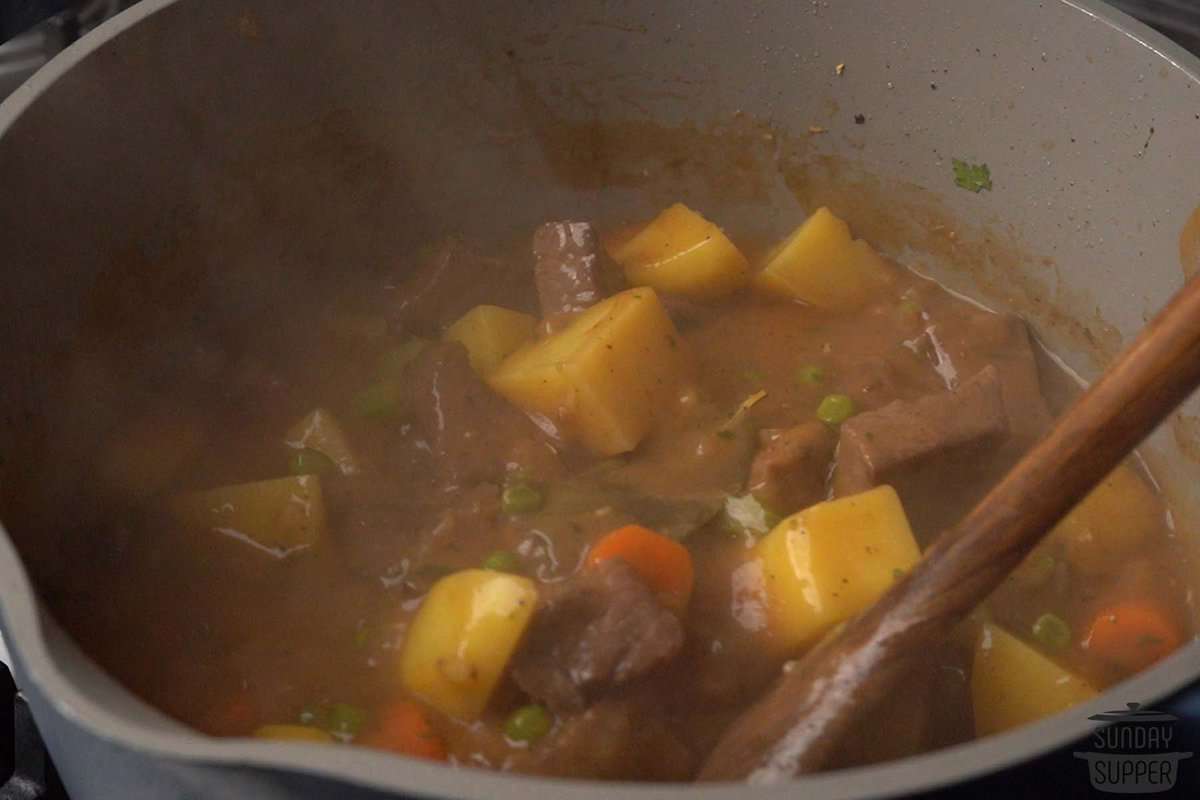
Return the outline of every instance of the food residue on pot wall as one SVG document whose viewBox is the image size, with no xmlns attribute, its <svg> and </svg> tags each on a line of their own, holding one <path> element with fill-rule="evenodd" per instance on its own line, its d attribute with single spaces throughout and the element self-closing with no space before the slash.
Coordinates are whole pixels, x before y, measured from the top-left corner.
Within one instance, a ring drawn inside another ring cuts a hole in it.
<svg viewBox="0 0 1200 800">
<path fill-rule="evenodd" d="M 835 155 L 812 156 L 787 153 L 780 162 L 780 171 L 789 188 L 806 209 L 824 205 L 850 221 L 856 233 L 894 256 L 909 251 L 937 262 L 939 266 L 969 277 L 986 301 L 1027 316 L 1038 330 L 1087 354 L 1093 368 L 1101 369 L 1122 345 L 1120 332 L 1100 316 L 1087 290 L 1064 283 L 1058 265 L 1052 259 L 1036 257 L 1021 246 L 1014 231 L 965 224 L 937 193 L 914 184 L 872 175 L 864 166 Z"/>
<path fill-rule="evenodd" d="M 866 167 L 843 156 L 817 153 L 806 130 L 792 135 L 748 114 L 737 113 L 728 120 L 706 125 L 690 121 L 668 126 L 648 119 L 572 118 L 562 116 L 527 83 L 522 94 L 524 110 L 556 177 L 567 186 L 584 191 L 613 186 L 641 189 L 654 199 L 673 188 L 677 193 L 682 177 L 699 183 L 709 195 L 734 204 L 763 204 L 782 183 L 806 210 L 825 205 L 850 222 L 856 234 L 895 256 L 911 250 L 973 280 L 986 301 L 1027 316 L 1041 332 L 1088 355 L 1088 367 L 1099 371 L 1123 344 L 1120 332 L 1101 317 L 1088 291 L 1064 281 L 1055 262 L 1026 251 L 1014 231 L 966 224 L 941 197 L 955 188 L 941 192 L 872 174 Z"/>
<path fill-rule="evenodd" d="M 1015 229 L 969 225 L 947 203 L 959 192 L 949 183 L 941 192 L 879 175 L 843 156 L 820 153 L 805 130 L 793 136 L 747 114 L 738 114 L 722 124 L 700 125 L 691 121 L 673 127 L 646 120 L 572 120 L 556 115 L 530 91 L 526 97 L 526 110 L 532 112 L 534 130 L 557 178 L 573 189 L 587 191 L 613 185 L 639 189 L 650 201 L 673 202 L 681 177 L 698 184 L 711 197 L 722 198 L 735 205 L 764 206 L 781 183 L 806 211 L 824 204 L 849 221 L 857 234 L 894 256 L 913 253 L 965 278 L 988 303 L 1023 314 L 1046 338 L 1084 354 L 1091 370 L 1100 371 L 1123 346 L 1121 332 L 1101 316 L 1087 288 L 1072 284 L 1054 258 L 1036 256 L 1023 246 Z M 1181 414 L 1174 416 L 1171 431 L 1181 454 L 1200 463 L 1200 418 Z M 1200 210 L 1191 219 L 1179 244 L 1187 275 L 1200 271 Z M 1188 489 L 1167 483 L 1163 488 L 1174 498 L 1185 498 Z M 1181 518 L 1200 519 L 1200 507 Z"/>
<path fill-rule="evenodd" d="M 1200 205 L 1189 216 L 1181 231 L 1179 239 L 1179 254 L 1181 269 L 1185 280 L 1193 278 L 1200 270 Z M 1177 445 L 1191 460 L 1200 461 L 1200 416 L 1190 415 L 1180 412 L 1173 417 L 1172 429 Z"/>
</svg>

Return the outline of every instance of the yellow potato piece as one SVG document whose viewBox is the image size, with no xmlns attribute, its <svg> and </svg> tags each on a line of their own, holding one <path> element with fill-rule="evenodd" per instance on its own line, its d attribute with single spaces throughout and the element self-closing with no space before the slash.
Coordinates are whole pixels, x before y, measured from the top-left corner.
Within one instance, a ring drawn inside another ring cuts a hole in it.
<svg viewBox="0 0 1200 800">
<path fill-rule="evenodd" d="M 529 579 L 495 571 L 472 569 L 458 572 L 439 580 L 430 591 L 408 631 L 400 661 L 400 677 L 404 688 L 448 715 L 467 719 L 476 717 L 485 709 L 528 625 L 537 603 L 537 591 Z"/>
<path fill-rule="evenodd" d="M 311 726 L 288 724 L 269 724 L 261 726 L 254 731 L 253 736 L 257 738 L 286 741 L 303 741 L 319 743 L 334 743 L 332 735 L 325 731 Z"/>
<path fill-rule="evenodd" d="M 168 510 L 181 525 L 196 530 L 209 530 L 234 538 L 277 557 L 283 557 L 312 546 L 325 535 L 326 515 L 320 481 L 316 476 L 306 475 L 234 485 L 176 496 L 168 502 Z"/>
<path fill-rule="evenodd" d="M 290 447 L 298 449 L 305 448 L 319 451 L 330 459 L 343 475 L 353 475 L 360 471 L 360 465 L 351 448 L 348 440 L 339 423 L 327 410 L 317 408 L 289 429 L 284 442 Z"/>
<path fill-rule="evenodd" d="M 880 486 L 863 493 L 816 504 L 785 519 L 756 545 L 756 556 L 762 560 L 764 585 L 768 599 L 771 634 L 787 649 L 812 643 L 833 626 L 871 606 L 897 579 L 898 575 L 912 567 L 921 556 L 897 493 L 889 486 Z"/>
<path fill-rule="evenodd" d="M 1163 525 L 1164 511 L 1161 501 L 1133 469 L 1123 465 L 1117 468 L 1065 517 L 1051 533 L 1051 541 L 1061 543 L 1066 560 L 1075 569 L 1085 574 L 1099 574 L 1118 571 Z"/>
<path fill-rule="evenodd" d="M 1083 679 L 1066 670 L 1032 647 L 993 624 L 984 623 L 977 639 L 972 670 L 971 687 L 976 733 L 981 736 L 1001 732 L 1057 713 L 1095 697 L 1099 693 Z"/>
<path fill-rule="evenodd" d="M 479 305 L 469 311 L 447 328 L 443 336 L 445 341 L 458 341 L 466 347 L 471 364 L 478 375 L 488 375 L 505 358 L 532 340 L 537 322 L 532 316 L 493 305 Z"/>
<path fill-rule="evenodd" d="M 717 226 L 683 204 L 676 203 L 665 210 L 636 234 L 614 246 L 609 254 L 623 267 L 628 282 L 635 286 L 647 286 L 664 292 L 677 294 L 701 301 L 715 300 L 743 288 L 749 282 L 749 266 L 744 256 Z"/>
<path fill-rule="evenodd" d="M 516 352 L 487 377 L 492 388 L 518 407 L 552 421 L 567 436 L 606 456 L 633 450 L 672 401 L 688 366 L 683 344 L 654 289 L 636 288 L 618 294 L 581 313 L 564 329 Z"/>
<path fill-rule="evenodd" d="M 873 293 L 891 282 L 890 270 L 880 256 L 866 242 L 852 238 L 847 224 L 822 206 L 768 256 L 767 264 L 754 280 L 756 287 L 773 294 L 800 300 L 817 307 L 833 310 L 851 310 L 865 303 Z"/>
</svg>

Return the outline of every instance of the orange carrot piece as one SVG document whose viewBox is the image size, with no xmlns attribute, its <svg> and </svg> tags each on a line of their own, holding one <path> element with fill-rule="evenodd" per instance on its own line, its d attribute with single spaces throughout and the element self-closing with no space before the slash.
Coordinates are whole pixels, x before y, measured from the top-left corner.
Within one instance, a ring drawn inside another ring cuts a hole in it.
<svg viewBox="0 0 1200 800">
<path fill-rule="evenodd" d="M 1103 609 L 1097 614 L 1087 632 L 1083 644 L 1084 649 L 1100 658 L 1132 673 L 1142 670 L 1168 655 L 1182 644 L 1182 633 L 1166 611 L 1159 606 L 1146 601 L 1128 601 Z"/>
<path fill-rule="evenodd" d="M 628 525 L 608 533 L 595 543 L 588 556 L 588 564 L 592 566 L 609 559 L 620 558 L 630 565 L 669 606 L 680 613 L 686 609 L 693 588 L 694 570 L 690 553 L 682 544 L 640 525 Z"/>
<path fill-rule="evenodd" d="M 416 703 L 409 701 L 400 701 L 381 712 L 375 730 L 358 741 L 365 746 L 387 750 L 409 756 L 441 761 L 447 759 L 447 749 L 444 741 L 433 728 L 424 709 Z"/>
<path fill-rule="evenodd" d="M 255 705 L 250 697 L 240 694 L 231 698 L 227 703 L 214 709 L 210 712 L 206 721 L 201 727 L 206 732 L 220 736 L 245 735 L 254 729 L 259 723 Z"/>
</svg>

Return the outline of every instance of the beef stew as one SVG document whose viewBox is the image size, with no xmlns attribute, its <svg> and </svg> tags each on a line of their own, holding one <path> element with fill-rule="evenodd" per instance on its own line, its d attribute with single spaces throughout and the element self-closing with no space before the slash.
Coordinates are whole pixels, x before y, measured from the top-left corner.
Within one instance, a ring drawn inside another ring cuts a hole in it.
<svg viewBox="0 0 1200 800">
<path fill-rule="evenodd" d="M 546 222 L 514 247 L 455 239 L 430 247 L 396 279 L 320 300 L 305 332 L 186 354 L 167 369 L 194 392 L 189 408 L 151 398 L 121 415 L 94 456 L 104 525 L 83 585 L 50 593 L 56 612 L 96 659 L 146 700 L 205 733 L 363 745 L 463 765 L 578 778 L 688 781 L 727 725 L 797 658 L 875 599 L 1037 439 L 1052 417 L 1041 387 L 1071 383 L 1016 317 L 983 309 L 881 256 L 823 208 L 756 264 L 718 226 L 679 203 L 647 224 L 607 228 L 577 221 Z M 1192 636 L 1166 507 L 1142 465 L 1123 465 L 1064 521 L 944 648 L 839 766 L 885 760 L 1002 731 L 1063 709 L 1154 663 Z"/>
</svg>

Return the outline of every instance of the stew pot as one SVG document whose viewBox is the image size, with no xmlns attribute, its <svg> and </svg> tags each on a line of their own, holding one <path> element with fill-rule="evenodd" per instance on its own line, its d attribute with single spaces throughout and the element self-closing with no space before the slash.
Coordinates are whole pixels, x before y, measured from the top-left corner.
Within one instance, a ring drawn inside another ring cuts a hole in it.
<svg viewBox="0 0 1200 800">
<path fill-rule="evenodd" d="M 212 0 L 146 0 L 72 46 L 0 106 L 0 227 L 5 259 L 0 285 L 7 312 L 0 329 L 4 518 L 10 529 L 0 540 L 0 610 L 19 677 L 68 789 L 77 797 L 394 796 L 525 798 L 534 790 L 582 800 L 612 797 L 847 797 L 929 789 L 1017 763 L 1084 734 L 1091 715 L 1132 700 L 1147 703 L 1200 678 L 1200 642 L 1080 708 L 1021 730 L 896 763 L 805 778 L 794 785 L 754 788 L 543 783 L 477 770 L 456 770 L 358 749 L 202 737 L 147 706 L 95 667 L 51 618 L 30 577 L 53 572 L 88 526 L 54 518 L 55 474 L 71 451 L 56 435 L 56 419 L 120 397 L 59 397 L 52 388 L 66 355 L 80 348 L 76 325 L 102 294 L 151 313 L 170 314 L 172 297 L 186 281 L 222 281 L 233 303 L 358 264 L 376 263 L 414 241 L 457 228 L 483 234 L 547 218 L 647 213 L 680 197 L 766 231 L 782 230 L 807 208 L 826 203 L 881 249 L 989 302 L 1025 314 L 1048 346 L 1086 378 L 1196 269 L 1199 257 L 1179 235 L 1200 196 L 1200 61 L 1097 0 L 840 2 L 539 2 Z M 1146 454 L 1175 505 L 1178 536 L 1196 536 L 1200 522 L 1200 403 L 1194 401 L 1147 445 Z M 954 186 L 952 158 L 989 164 L 992 190 L 973 193 Z"/>
</svg>

